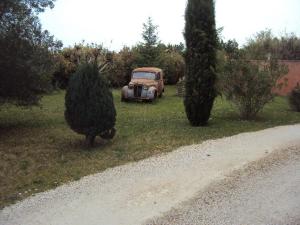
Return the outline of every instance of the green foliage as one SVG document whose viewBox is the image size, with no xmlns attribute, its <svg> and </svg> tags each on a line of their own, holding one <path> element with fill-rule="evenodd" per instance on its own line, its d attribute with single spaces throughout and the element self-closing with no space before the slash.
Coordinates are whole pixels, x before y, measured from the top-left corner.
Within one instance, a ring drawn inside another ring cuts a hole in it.
<svg viewBox="0 0 300 225">
<path fill-rule="evenodd" d="M 112 63 L 106 72 L 105 75 L 109 81 L 112 87 L 121 87 L 130 82 L 132 70 L 138 67 L 149 66 L 159 67 L 164 70 L 165 76 L 165 80 L 166 84 L 176 84 L 179 78 L 184 75 L 184 65 L 185 67 L 183 56 L 182 56 L 184 47 L 181 45 L 168 45 L 160 44 L 153 48 L 155 55 L 155 60 L 147 59 L 148 54 L 142 50 L 146 48 L 142 45 L 138 45 L 131 48 L 125 47 L 117 53 L 113 53 L 113 58 Z M 152 61 L 152 64 L 148 64 L 149 61 Z"/>
<path fill-rule="evenodd" d="M 166 47 L 167 50 L 170 51 L 179 53 L 180 55 L 184 56 L 185 48 L 184 44 L 181 42 L 178 44 L 168 44 Z"/>
<path fill-rule="evenodd" d="M 177 83 L 179 79 L 180 78 L 184 76 L 185 65 L 184 60 L 184 59 L 180 53 L 176 51 L 169 50 L 165 50 L 164 52 L 163 50 L 159 56 L 159 68 L 163 68 L 164 74 L 165 84 L 168 84 L 173 85 Z"/>
<path fill-rule="evenodd" d="M 280 59 L 285 60 L 300 60 L 300 38 L 293 33 L 289 34 L 285 34 L 280 37 L 275 37 L 270 29 L 269 29 L 258 32 L 253 38 L 248 40 L 247 44 L 245 46 L 245 50 L 251 54 L 252 58 L 262 60 L 267 57 L 271 57 Z"/>
<path fill-rule="evenodd" d="M 144 41 L 144 45 L 148 47 L 156 47 L 159 42 L 158 34 L 157 30 L 158 26 L 153 24 L 152 18 L 150 17 L 148 17 L 147 23 L 143 23 L 143 29 L 142 36 Z"/>
<path fill-rule="evenodd" d="M 283 84 L 277 84 L 278 79 L 288 72 L 287 66 L 279 64 L 277 60 L 273 58 L 261 61 L 253 61 L 249 53 L 242 50 L 239 50 L 237 45 L 231 42 L 227 45 L 232 47 L 226 49 L 227 51 L 226 59 L 224 61 L 223 71 L 220 75 L 220 80 L 221 90 L 227 98 L 235 104 L 239 111 L 241 119 L 254 119 L 259 111 L 260 112 L 266 104 L 274 99 L 274 95 L 272 91 L 275 87 L 280 89 Z"/>
<path fill-rule="evenodd" d="M 8 0 L 2 0 L 0 3 L 0 17 L 1 17 L 10 13 L 18 13 L 21 11 L 28 13 L 33 10 L 36 13 L 44 12 L 45 8 L 50 7 L 48 8 L 52 8 L 54 7 L 54 3 L 53 3 L 55 0 Z"/>
<path fill-rule="evenodd" d="M 185 30 L 185 37 L 187 50 L 185 55 L 186 69 L 186 93 L 184 101 L 186 113 L 190 123 L 194 126 L 202 126 L 207 124 L 216 95 L 215 85 L 216 77 L 216 59 L 217 37 L 217 33 L 215 25 L 215 21 L 214 0 L 189 0 L 187 6 L 185 16 L 186 23 Z"/>
<path fill-rule="evenodd" d="M 158 57 L 160 53 L 160 48 L 158 47 L 159 41 L 157 27 L 158 29 L 158 26 L 153 24 L 152 18 L 150 17 L 149 17 L 146 23 L 143 24 L 143 29 L 142 33 L 143 43 L 137 45 L 134 49 L 139 55 L 138 54 L 137 62 L 136 62 L 139 67 L 149 66 L 150 67 L 157 67 L 158 65 Z"/>
<path fill-rule="evenodd" d="M 18 105 L 28 105 L 37 104 L 42 93 L 50 90 L 51 86 L 51 73 L 54 69 L 53 53 L 57 51 L 61 46 L 60 42 L 54 41 L 53 36 L 49 35 L 48 31 L 42 31 L 40 23 L 37 14 L 43 11 L 45 7 L 53 7 L 53 1 L 49 0 L 40 1 L 34 0 L 23 0 L 19 1 L 5 0 L 0 2 L 0 81 L 0 103 L 8 101 Z"/>
<path fill-rule="evenodd" d="M 157 46 L 151 46 L 147 47 L 146 45 L 140 45 L 142 44 L 135 46 L 134 50 L 137 54 L 136 53 L 137 58 L 136 59 L 136 63 L 138 66 L 139 67 L 158 67 L 159 60 L 160 50 Z"/>
<path fill-rule="evenodd" d="M 79 44 L 76 44 L 72 47 L 64 48 L 60 53 L 55 56 L 56 68 L 52 76 L 52 85 L 57 88 L 65 89 L 68 85 L 69 80 L 71 76 L 76 70 L 78 66 L 82 63 L 91 62 L 95 62 L 98 64 L 103 64 L 108 60 L 109 52 L 107 49 L 103 48 L 103 46 L 92 43 L 93 44 L 86 44 L 83 42 Z"/>
<path fill-rule="evenodd" d="M 53 74 L 52 81 L 52 85 L 55 89 L 59 88 L 62 89 L 66 89 L 69 81 L 70 76 L 76 71 L 77 65 L 73 61 L 68 59 L 66 56 L 66 50 L 64 49 L 63 51 L 55 56 L 55 61 L 56 65 L 55 70 Z"/>
<path fill-rule="evenodd" d="M 183 43 L 176 45 L 164 45 L 158 41 L 157 26 L 153 24 L 152 19 L 148 18 L 148 22 L 143 24 L 143 31 L 142 36 L 144 42 L 136 45 L 131 48 L 125 47 L 118 52 L 113 52 L 111 62 L 104 72 L 102 73 L 107 79 L 111 87 L 122 87 L 130 82 L 132 70 L 138 67 L 143 67 L 145 66 L 162 68 L 165 72 L 165 78 L 166 84 L 174 84 L 178 81 L 179 77 L 183 76 L 184 64 L 183 56 L 184 52 L 184 47 Z M 56 56 L 56 69 L 53 74 L 52 83 L 54 87 L 63 88 L 63 89 L 67 87 L 71 75 L 75 72 L 77 67 L 82 63 L 95 61 L 99 64 L 105 63 L 110 51 L 102 47 L 104 46 L 93 44 L 86 44 L 83 42 L 75 45 L 73 47 L 65 48 Z"/>
<path fill-rule="evenodd" d="M 116 111 L 114 106 L 112 94 L 108 87 L 108 85 L 99 72 L 98 67 L 96 63 L 84 63 L 78 67 L 78 69 L 75 74 L 71 77 L 65 99 L 65 118 L 71 129 L 78 133 L 86 136 L 86 141 L 88 146 L 92 146 L 94 142 L 95 137 L 99 136 L 105 139 L 109 139 L 113 138 L 115 131 L 114 127 L 116 118 Z"/>
<path fill-rule="evenodd" d="M 298 82 L 297 85 L 292 91 L 289 96 L 289 102 L 291 107 L 293 111 L 300 112 L 300 86 Z"/>
<path fill-rule="evenodd" d="M 121 87 L 129 83 L 131 79 L 131 75 L 133 68 L 134 70 L 137 66 L 137 60 L 139 56 L 137 52 L 127 47 L 125 47 L 118 53 L 114 53 L 113 56 L 113 61 L 111 66 L 107 72 L 106 71 L 106 76 L 109 81 L 111 86 L 114 87 Z"/>
</svg>

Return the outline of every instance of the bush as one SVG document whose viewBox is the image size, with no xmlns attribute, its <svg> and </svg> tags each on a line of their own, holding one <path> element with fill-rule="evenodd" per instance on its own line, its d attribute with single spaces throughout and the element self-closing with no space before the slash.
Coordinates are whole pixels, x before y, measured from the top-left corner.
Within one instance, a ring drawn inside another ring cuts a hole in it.
<svg viewBox="0 0 300 225">
<path fill-rule="evenodd" d="M 293 110 L 299 112 L 300 112 L 300 86 L 298 82 L 297 85 L 292 91 L 289 96 L 289 102 L 292 109 Z"/>
<path fill-rule="evenodd" d="M 283 65 L 280 65 L 276 59 L 272 59 L 263 61 L 253 61 L 244 53 L 238 54 L 233 57 L 228 56 L 221 74 L 221 86 L 223 94 L 227 97 L 227 99 L 233 102 L 239 110 L 241 118 L 246 120 L 255 118 L 258 112 L 260 112 L 267 103 L 273 100 L 275 95 L 272 91 L 275 87 L 279 88 L 283 85 L 277 83 L 278 79 L 283 75 L 287 73 L 287 67 Z"/>
<path fill-rule="evenodd" d="M 125 85 L 127 80 L 126 77 L 127 75 L 124 66 L 124 62 L 120 56 L 119 54 L 114 54 L 113 58 L 113 62 L 112 66 L 109 71 L 108 70 L 106 76 L 109 82 L 110 86 L 116 88 L 121 87 Z"/>
<path fill-rule="evenodd" d="M 189 0 L 187 5 L 185 17 L 186 21 L 185 30 L 185 37 L 187 50 L 185 55 L 186 69 L 186 92 L 184 102 L 186 114 L 188 119 L 193 126 L 202 126 L 207 124 L 216 95 L 215 85 L 216 77 L 216 59 L 217 37 L 217 32 L 215 26 L 215 21 L 214 0 Z"/>
<path fill-rule="evenodd" d="M 162 52 L 159 57 L 159 66 L 162 70 L 163 68 L 164 74 L 165 84 L 173 85 L 177 83 L 179 79 L 183 77 L 184 76 L 184 72 L 185 66 L 184 59 L 181 54 L 177 52 L 168 50 L 163 52 Z"/>
<path fill-rule="evenodd" d="M 57 89 L 58 88 L 62 89 L 66 89 L 68 85 L 69 80 L 71 76 L 76 70 L 76 64 L 67 59 L 67 58 L 63 56 L 65 55 L 60 53 L 55 56 L 56 68 L 52 78 L 52 84 L 53 88 Z"/>
<path fill-rule="evenodd" d="M 83 42 L 79 44 L 76 44 L 72 47 L 64 48 L 60 53 L 55 55 L 56 68 L 52 76 L 52 87 L 57 88 L 66 89 L 68 85 L 69 80 L 71 76 L 76 70 L 78 66 L 82 63 L 95 62 L 99 64 L 103 63 L 107 61 L 107 56 L 109 55 L 109 51 L 100 45 L 94 44 L 86 44 Z"/>
<path fill-rule="evenodd" d="M 109 70 L 107 71 L 106 76 L 109 81 L 111 86 L 114 87 L 121 87 L 129 83 L 131 79 L 131 74 L 133 69 L 137 67 L 136 65 L 137 53 L 129 48 L 125 47 L 118 53 L 113 54 L 113 62 Z"/>
<path fill-rule="evenodd" d="M 80 65 L 76 73 L 71 77 L 65 98 L 65 118 L 71 129 L 78 133 L 86 136 L 86 142 L 89 147 L 93 145 L 96 136 L 99 136 L 105 139 L 109 139 L 113 138 L 115 131 L 114 127 L 116 118 L 116 111 L 114 106 L 112 94 L 108 87 L 108 85 L 104 78 L 100 74 L 96 63 L 88 64 L 90 63 L 85 63 Z"/>
<path fill-rule="evenodd" d="M 159 68 L 163 69 L 165 76 L 164 76 L 166 84 L 176 84 L 180 77 L 184 76 L 184 71 L 185 65 L 183 56 L 177 51 L 172 49 L 166 48 L 168 47 L 162 44 L 154 48 L 156 52 L 156 59 L 150 63 L 145 58 L 145 53 L 142 49 L 147 48 L 141 45 L 138 45 L 132 48 L 125 47 L 118 53 L 113 53 L 113 62 L 111 66 L 106 75 L 112 87 L 121 87 L 129 83 L 131 76 L 132 70 L 138 67 L 149 66 L 159 67 Z"/>
</svg>

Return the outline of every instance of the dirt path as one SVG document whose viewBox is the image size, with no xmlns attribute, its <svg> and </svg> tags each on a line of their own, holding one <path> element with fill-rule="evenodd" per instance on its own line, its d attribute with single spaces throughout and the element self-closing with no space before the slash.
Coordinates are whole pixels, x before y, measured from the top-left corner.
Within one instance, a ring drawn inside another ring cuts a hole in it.
<svg viewBox="0 0 300 225">
<path fill-rule="evenodd" d="M 249 165 L 246 169 L 235 172 L 220 182 L 211 185 L 196 196 L 167 213 L 163 217 L 150 220 L 144 224 L 151 225 L 164 225 L 168 224 L 177 225 L 190 225 L 194 224 L 201 225 L 263 225 L 300 225 L 300 148 L 295 149 L 288 149 L 277 152 L 269 157 Z"/>
<path fill-rule="evenodd" d="M 280 149 L 286 149 L 290 147 L 300 146 L 300 125 L 273 128 L 253 133 L 246 133 L 227 138 L 204 142 L 200 145 L 187 146 L 165 155 L 154 157 L 135 163 L 107 170 L 102 173 L 86 177 L 78 181 L 59 187 L 54 190 L 36 195 L 10 207 L 4 208 L 0 213 L 0 225 L 6 225 L 80 225 L 84 224 L 89 225 L 129 225 L 142 224 L 147 220 L 161 215 L 180 203 L 189 199 L 213 182 L 224 179 L 226 175 L 230 174 L 235 170 L 240 169 L 251 162 L 261 159 Z"/>
</svg>

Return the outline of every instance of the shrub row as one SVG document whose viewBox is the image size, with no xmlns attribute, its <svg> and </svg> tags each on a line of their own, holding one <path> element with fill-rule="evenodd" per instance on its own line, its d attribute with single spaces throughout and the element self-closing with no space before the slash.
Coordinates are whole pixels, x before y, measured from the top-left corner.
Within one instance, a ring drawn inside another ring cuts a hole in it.
<svg viewBox="0 0 300 225">
<path fill-rule="evenodd" d="M 181 76 L 183 78 L 185 66 L 183 56 L 183 49 L 179 49 L 171 45 L 168 46 L 161 44 L 150 49 L 141 44 L 131 48 L 125 47 L 118 52 L 114 52 L 110 53 L 110 51 L 98 45 L 88 45 L 80 44 L 73 47 L 63 49 L 56 57 L 56 69 L 53 75 L 52 86 L 64 89 L 67 87 L 70 78 L 81 62 L 88 62 L 97 58 L 98 63 L 102 63 L 106 60 L 109 53 L 113 56 L 110 64 L 106 69 L 104 73 L 109 82 L 111 87 L 120 87 L 126 84 L 130 81 L 132 70 L 137 67 L 149 66 L 158 67 L 164 70 L 165 74 L 165 84 L 176 84 Z M 148 57 L 152 55 L 152 57 Z"/>
</svg>

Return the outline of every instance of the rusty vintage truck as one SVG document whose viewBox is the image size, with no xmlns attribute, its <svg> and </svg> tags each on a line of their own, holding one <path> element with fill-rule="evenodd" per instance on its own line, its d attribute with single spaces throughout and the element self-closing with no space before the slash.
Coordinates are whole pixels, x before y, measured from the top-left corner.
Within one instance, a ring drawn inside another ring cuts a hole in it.
<svg viewBox="0 0 300 225">
<path fill-rule="evenodd" d="M 154 101 L 157 97 L 161 97 L 163 95 L 164 89 L 163 72 L 161 69 L 153 67 L 141 67 L 143 68 L 138 68 L 134 70 L 133 70 L 131 79 L 130 83 L 122 88 L 121 93 L 121 101 L 136 100 L 143 100 Z"/>
</svg>

